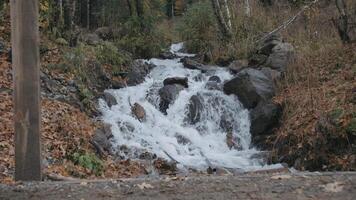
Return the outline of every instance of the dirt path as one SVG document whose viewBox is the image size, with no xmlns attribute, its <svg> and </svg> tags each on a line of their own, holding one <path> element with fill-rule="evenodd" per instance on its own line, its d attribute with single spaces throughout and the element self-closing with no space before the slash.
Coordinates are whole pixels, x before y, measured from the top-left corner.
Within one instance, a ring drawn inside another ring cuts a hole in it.
<svg viewBox="0 0 356 200">
<path fill-rule="evenodd" d="M 29 183 L 19 184 L 12 186 L 0 185 L 0 200 L 17 199 L 70 199 L 87 200 L 94 199 L 96 200 L 107 199 L 189 199 L 193 200 L 200 199 L 296 199 L 300 200 L 305 199 L 335 199 L 350 200 L 356 198 L 356 173 L 352 172 L 346 172 L 344 173 L 306 173 L 290 174 L 286 173 L 268 174 L 250 174 L 234 176 L 206 176 L 183 178 L 176 177 L 172 178 L 150 179 L 110 180 L 86 181 L 56 182 Z"/>
</svg>

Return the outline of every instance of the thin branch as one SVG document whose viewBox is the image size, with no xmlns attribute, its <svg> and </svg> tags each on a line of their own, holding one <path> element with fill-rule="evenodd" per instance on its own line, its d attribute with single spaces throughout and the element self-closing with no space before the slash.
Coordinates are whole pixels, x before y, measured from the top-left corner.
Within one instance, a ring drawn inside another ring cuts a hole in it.
<svg viewBox="0 0 356 200">
<path fill-rule="evenodd" d="M 256 41 L 255 43 L 262 41 L 272 35 L 278 32 L 283 29 L 285 29 L 291 24 L 303 13 L 313 5 L 317 3 L 320 0 L 314 0 L 314 1 L 303 7 L 297 14 L 290 18 L 282 24 L 272 31 L 268 33 L 261 38 Z"/>
</svg>

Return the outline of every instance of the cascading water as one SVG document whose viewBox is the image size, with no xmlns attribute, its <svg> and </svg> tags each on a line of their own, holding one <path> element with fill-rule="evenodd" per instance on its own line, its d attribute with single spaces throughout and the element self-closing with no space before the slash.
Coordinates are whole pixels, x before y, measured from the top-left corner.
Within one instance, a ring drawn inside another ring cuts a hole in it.
<svg viewBox="0 0 356 200">
<path fill-rule="evenodd" d="M 235 96 L 229 96 L 218 90 L 207 89 L 206 85 L 210 77 L 217 76 L 223 82 L 232 78 L 231 74 L 223 68 L 219 68 L 203 73 L 199 70 L 185 69 L 179 58 L 163 60 L 153 59 L 147 61 L 157 66 L 150 73 L 142 84 L 117 90 L 108 90 L 117 100 L 118 104 L 109 108 L 103 99 L 99 101 L 103 121 L 112 125 L 112 130 L 114 137 L 114 146 L 120 147 L 125 146 L 125 152 L 117 152 L 123 156 L 135 159 L 143 152 L 149 152 L 168 160 L 172 158 L 179 162 L 181 166 L 199 169 L 205 169 L 209 163 L 216 167 L 237 168 L 243 170 L 255 170 L 263 167 L 262 159 L 252 158 L 258 151 L 250 147 L 251 138 L 249 130 L 250 124 L 248 110 L 244 109 Z M 169 77 L 187 77 L 189 87 L 181 91 L 176 99 L 169 107 L 166 115 L 159 111 L 160 102 L 159 89 L 163 87 L 163 81 Z M 201 100 L 200 115 L 199 120 L 195 123 L 189 123 L 188 117 L 190 100 L 194 94 Z M 131 106 L 135 102 L 139 103 L 146 111 L 146 120 L 142 123 L 132 115 Z M 177 52 L 182 48 L 182 43 L 171 46 L 171 52 L 180 57 L 190 57 L 195 55 Z M 227 144 L 227 135 L 230 131 L 230 138 L 235 147 L 231 148 Z"/>
</svg>

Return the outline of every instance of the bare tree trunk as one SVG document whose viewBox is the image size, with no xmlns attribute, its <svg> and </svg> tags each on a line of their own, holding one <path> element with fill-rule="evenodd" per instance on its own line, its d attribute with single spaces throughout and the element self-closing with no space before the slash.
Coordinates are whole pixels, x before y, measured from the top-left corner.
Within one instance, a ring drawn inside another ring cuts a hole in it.
<svg viewBox="0 0 356 200">
<path fill-rule="evenodd" d="M 11 0 L 11 27 L 12 59 L 14 70 L 14 99 L 15 143 L 15 180 L 32 181 L 42 181 L 41 168 L 41 154 L 40 131 L 40 123 L 41 119 L 40 112 L 40 87 L 39 64 L 39 39 L 38 16 L 38 0 Z"/>
<path fill-rule="evenodd" d="M 133 12 L 130 0 L 126 0 L 129 12 L 130 16 L 133 16 Z"/>
<path fill-rule="evenodd" d="M 89 31 L 90 28 L 90 0 L 87 0 L 86 7 L 86 26 Z"/>
<path fill-rule="evenodd" d="M 143 0 L 135 0 L 136 6 L 136 12 L 138 17 L 143 17 L 144 11 L 143 4 Z"/>
<path fill-rule="evenodd" d="M 245 0 L 245 15 L 248 17 L 252 16 L 251 15 L 251 9 L 249 0 Z"/>
<path fill-rule="evenodd" d="M 349 43 L 351 40 L 348 34 L 349 28 L 349 22 L 346 5 L 344 0 L 335 0 L 335 3 L 338 9 L 340 16 L 338 19 L 333 19 L 333 22 L 336 27 L 337 28 L 341 39 L 343 43 Z"/>
<path fill-rule="evenodd" d="M 214 13 L 217 19 L 220 30 L 225 37 L 230 38 L 232 34 L 231 31 L 230 27 L 226 21 L 223 13 L 222 10 L 219 0 L 211 0 L 212 5 L 213 7 Z"/>
</svg>

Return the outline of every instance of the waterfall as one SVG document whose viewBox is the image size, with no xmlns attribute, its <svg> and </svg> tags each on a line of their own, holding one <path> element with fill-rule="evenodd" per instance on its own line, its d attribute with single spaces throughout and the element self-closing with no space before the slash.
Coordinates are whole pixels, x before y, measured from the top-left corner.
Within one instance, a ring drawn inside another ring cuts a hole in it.
<svg viewBox="0 0 356 200">
<path fill-rule="evenodd" d="M 99 101 L 103 121 L 112 125 L 112 130 L 114 137 L 113 144 L 116 148 L 119 155 L 126 158 L 137 159 L 141 153 L 148 152 L 169 160 L 173 158 L 180 163 L 180 167 L 189 167 L 197 169 L 206 169 L 208 164 L 206 160 L 216 167 L 237 168 L 243 170 L 253 170 L 263 168 L 265 164 L 262 159 L 253 157 L 259 152 L 251 146 L 251 142 L 249 112 L 241 104 L 234 95 L 227 96 L 220 90 L 212 90 L 206 87 L 210 77 L 215 76 L 219 77 L 222 83 L 234 77 L 227 69 L 219 68 L 203 73 L 199 70 L 185 69 L 179 58 L 163 60 L 154 58 L 146 61 L 156 65 L 142 84 L 115 90 L 106 90 L 117 99 L 118 104 L 109 108 L 104 100 Z M 163 87 L 163 81 L 169 77 L 187 77 L 189 87 L 181 91 L 175 101 L 169 107 L 166 115 L 159 111 L 160 102 L 159 89 Z M 187 118 L 190 100 L 195 94 L 201 100 L 200 115 L 198 122 L 191 124 Z M 131 114 L 131 105 L 137 102 L 146 110 L 146 120 L 142 123 Z M 171 52 L 180 57 L 192 57 L 192 54 L 178 53 L 183 44 L 176 44 L 171 46 Z M 231 139 L 236 146 L 231 149 L 227 144 L 227 133 L 231 132 Z M 230 126 L 228 132 L 226 126 Z"/>
</svg>

